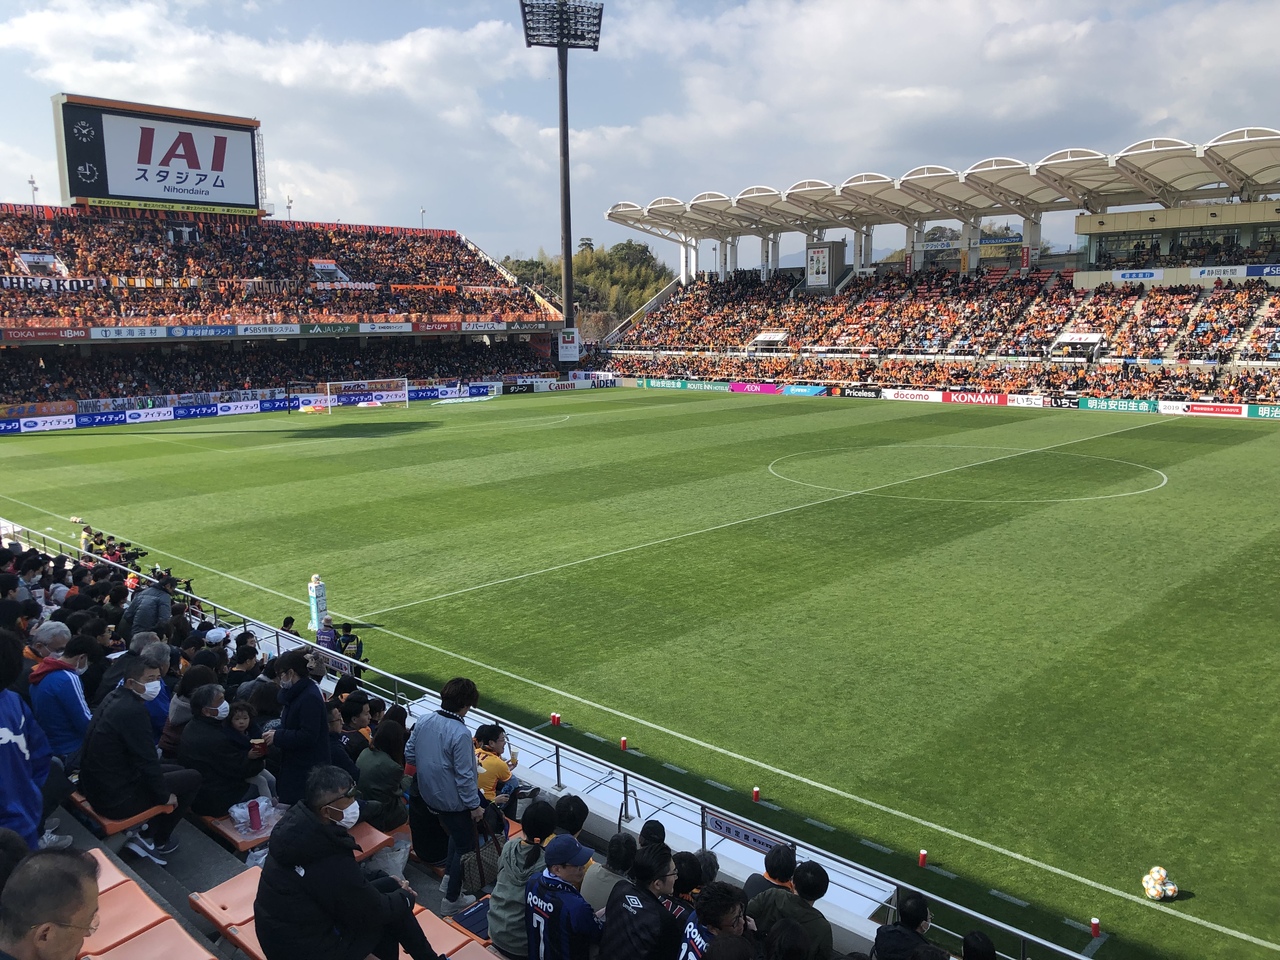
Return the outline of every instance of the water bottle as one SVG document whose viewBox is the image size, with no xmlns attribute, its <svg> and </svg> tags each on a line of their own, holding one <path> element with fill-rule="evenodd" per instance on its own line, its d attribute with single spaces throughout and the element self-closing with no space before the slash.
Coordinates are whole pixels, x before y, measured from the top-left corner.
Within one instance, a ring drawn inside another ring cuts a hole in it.
<svg viewBox="0 0 1280 960">
<path fill-rule="evenodd" d="M 262 820 L 260 810 L 259 800 L 255 798 L 248 803 L 249 824 L 252 830 L 256 832 L 262 830 Z"/>
</svg>

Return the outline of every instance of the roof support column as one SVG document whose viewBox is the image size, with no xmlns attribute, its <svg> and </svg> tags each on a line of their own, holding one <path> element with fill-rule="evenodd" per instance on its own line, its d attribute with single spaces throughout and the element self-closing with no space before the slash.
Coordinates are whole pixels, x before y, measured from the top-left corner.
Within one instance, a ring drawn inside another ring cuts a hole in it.
<svg viewBox="0 0 1280 960">
<path fill-rule="evenodd" d="M 688 285 L 690 276 L 689 265 L 689 244 L 687 238 L 681 238 L 678 245 L 679 249 L 680 282 L 682 286 Z"/>
<path fill-rule="evenodd" d="M 1024 276 L 1029 272 L 1032 264 L 1039 261 L 1042 232 L 1041 218 L 1024 218 L 1022 224 L 1021 267 Z"/>
<path fill-rule="evenodd" d="M 870 269 L 873 265 L 874 260 L 873 245 L 873 241 L 874 225 L 869 225 L 859 232 L 863 236 L 862 245 L 862 255 L 861 266 L 866 269 Z"/>
<path fill-rule="evenodd" d="M 960 273 L 966 275 L 973 275 L 979 267 L 981 254 L 981 219 L 975 222 L 963 223 L 961 233 L 961 250 Z"/>
<path fill-rule="evenodd" d="M 718 245 L 718 260 L 717 267 L 719 279 L 722 283 L 727 280 L 728 266 L 728 253 L 729 243 L 722 239 Z"/>
<path fill-rule="evenodd" d="M 922 222 L 917 221 L 906 229 L 904 273 L 911 274 L 919 271 L 921 257 L 916 254 L 916 246 L 922 239 L 924 232 Z"/>
<path fill-rule="evenodd" d="M 760 278 L 762 282 L 768 279 L 769 250 L 770 242 L 768 236 L 762 236 L 760 239 Z"/>
<path fill-rule="evenodd" d="M 700 244 L 698 240 L 689 240 L 690 262 L 690 271 L 695 282 L 699 279 L 699 260 Z"/>
<path fill-rule="evenodd" d="M 770 236 L 770 276 L 776 275 L 779 269 L 780 251 L 780 234 L 775 233 Z"/>
<path fill-rule="evenodd" d="M 728 269 L 731 274 L 737 271 L 738 267 L 738 250 L 739 238 L 735 237 L 730 241 L 728 241 L 729 253 Z"/>
</svg>

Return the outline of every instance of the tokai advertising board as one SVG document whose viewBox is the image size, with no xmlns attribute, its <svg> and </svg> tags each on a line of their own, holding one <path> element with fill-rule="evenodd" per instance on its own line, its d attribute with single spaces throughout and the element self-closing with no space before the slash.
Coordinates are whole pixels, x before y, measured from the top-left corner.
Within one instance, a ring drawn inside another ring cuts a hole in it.
<svg viewBox="0 0 1280 960">
<path fill-rule="evenodd" d="M 62 200 L 65 205 L 84 200 L 94 205 L 254 214 L 260 209 L 256 138 L 259 125 L 257 120 L 60 93 L 52 98 Z"/>
</svg>

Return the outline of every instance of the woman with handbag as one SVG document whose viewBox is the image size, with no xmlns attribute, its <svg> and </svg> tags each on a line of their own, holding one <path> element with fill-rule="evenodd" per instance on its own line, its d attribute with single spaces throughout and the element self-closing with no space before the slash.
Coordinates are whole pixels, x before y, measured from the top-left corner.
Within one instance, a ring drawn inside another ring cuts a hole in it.
<svg viewBox="0 0 1280 960">
<path fill-rule="evenodd" d="M 543 847 L 555 829 L 556 817 L 554 806 L 544 801 L 532 801 L 521 818 L 522 836 L 519 842 L 509 842 L 503 847 L 496 883 L 490 897 L 489 916 L 489 935 L 495 948 L 510 960 L 527 960 L 528 942 L 525 924 L 526 901 L 525 886 L 530 878 L 544 869 Z"/>
</svg>

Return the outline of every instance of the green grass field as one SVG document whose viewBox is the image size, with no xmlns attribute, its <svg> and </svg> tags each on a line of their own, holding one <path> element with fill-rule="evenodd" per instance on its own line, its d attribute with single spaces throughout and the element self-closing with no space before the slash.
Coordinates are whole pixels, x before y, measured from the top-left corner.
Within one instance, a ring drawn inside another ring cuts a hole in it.
<svg viewBox="0 0 1280 960">
<path fill-rule="evenodd" d="M 366 652 L 376 664 L 432 686 L 462 671 L 478 681 L 485 706 L 532 725 L 556 709 L 575 725 L 556 735 L 599 753 L 588 731 L 614 742 L 623 735 L 648 755 L 627 765 L 1079 950 L 1089 939 L 1062 922 L 1099 916 L 1111 935 L 1098 957 L 1269 957 L 1279 950 L 1280 647 L 1275 640 L 1280 577 L 1280 436 L 1274 424 L 862 401 L 612 390 L 455 405 L 173 423 L 0 440 L 0 516 L 71 539 L 71 514 L 144 545 L 209 598 L 267 620 L 304 615 L 305 581 L 318 571 L 339 614 L 365 623 Z M 1158 862 L 1184 894 L 1164 909 L 1142 901 L 1141 875 Z M 776 814 L 748 802 L 752 785 L 785 809 Z M 915 867 L 920 847 L 955 881 Z M 989 895 L 993 887 L 1032 903 L 1024 909 Z M 704 787 L 704 776 L 734 787 L 735 797 Z M 814 830 L 806 816 L 837 826 L 836 835 Z M 858 842 L 864 837 L 898 852 L 884 855 Z M 507 672 L 461 664 L 450 651 Z"/>
</svg>

